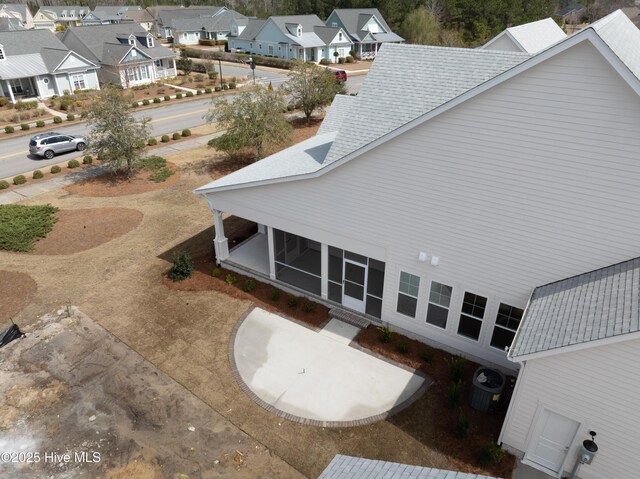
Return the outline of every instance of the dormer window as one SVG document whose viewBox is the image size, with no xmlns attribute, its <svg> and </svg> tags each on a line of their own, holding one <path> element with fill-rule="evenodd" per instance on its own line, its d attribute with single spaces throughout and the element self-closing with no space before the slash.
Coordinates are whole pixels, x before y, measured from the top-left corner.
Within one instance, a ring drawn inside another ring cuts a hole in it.
<svg viewBox="0 0 640 479">
<path fill-rule="evenodd" d="M 301 37 L 302 33 L 302 27 L 299 25 L 298 24 L 297 31 L 297 37 Z"/>
<path fill-rule="evenodd" d="M 131 35 L 128 39 L 128 43 L 131 45 L 135 45 L 135 36 Z"/>
<path fill-rule="evenodd" d="M 338 35 L 338 39 L 339 41 L 343 41 L 343 35 L 341 31 Z"/>
<path fill-rule="evenodd" d="M 332 27 L 336 28 L 338 26 L 337 22 L 332 22 Z"/>
<path fill-rule="evenodd" d="M 6 58 L 3 45 L 0 45 L 0 60 L 5 60 Z"/>
<path fill-rule="evenodd" d="M 147 36 L 147 47 L 149 48 L 153 48 L 154 46 L 154 41 L 153 37 L 149 36 Z"/>
</svg>

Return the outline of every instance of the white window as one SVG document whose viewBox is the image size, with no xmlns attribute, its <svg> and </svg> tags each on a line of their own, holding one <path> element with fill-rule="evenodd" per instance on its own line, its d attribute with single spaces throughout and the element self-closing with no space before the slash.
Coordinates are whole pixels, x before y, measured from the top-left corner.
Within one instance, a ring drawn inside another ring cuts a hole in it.
<svg viewBox="0 0 640 479">
<path fill-rule="evenodd" d="M 401 271 L 400 276 L 397 305 L 397 312 L 414 318 L 416 314 L 418 293 L 419 293 L 420 277 L 412 274 Z"/>
<path fill-rule="evenodd" d="M 129 82 L 133 82 L 150 79 L 149 66 L 145 65 L 143 66 L 131 67 L 127 69 L 127 77 Z"/>
<path fill-rule="evenodd" d="M 426 322 L 433 325 L 443 328 L 446 328 L 448 316 L 452 293 L 452 287 L 433 281 L 432 281 L 430 290 L 429 301 L 427 312 Z"/>
<path fill-rule="evenodd" d="M 4 50 L 4 48 L 1 44 L 0 47 L 0 60 L 5 60 L 6 58 Z"/>
<path fill-rule="evenodd" d="M 155 62 L 154 62 L 156 67 L 159 68 L 163 68 L 163 60 L 159 59 L 161 60 L 155 60 Z"/>
<path fill-rule="evenodd" d="M 148 36 L 147 39 L 147 47 L 149 48 L 153 48 L 154 46 L 154 41 L 152 37 L 150 36 Z"/>
<path fill-rule="evenodd" d="M 334 28 L 338 26 L 337 22 L 332 22 L 332 27 L 334 27 Z"/>
<path fill-rule="evenodd" d="M 343 35 L 341 31 L 338 36 L 339 41 L 343 41 Z"/>
<path fill-rule="evenodd" d="M 300 37 L 302 34 L 302 28 L 303 27 L 299 26 L 297 28 L 297 37 Z"/>
<path fill-rule="evenodd" d="M 135 45 L 135 40 L 134 36 L 130 36 L 128 40 L 128 43 L 131 45 Z"/>
<path fill-rule="evenodd" d="M 465 292 L 458 328 L 458 334 L 475 340 L 479 339 L 483 319 L 486 307 L 487 299 L 481 296 L 469 292 Z"/>
<path fill-rule="evenodd" d="M 74 92 L 76 90 L 82 90 L 86 89 L 86 87 L 85 78 L 83 74 L 77 74 L 79 75 L 74 75 L 71 77 L 74 88 Z"/>
<path fill-rule="evenodd" d="M 522 309 L 514 307 L 501 303 L 499 308 L 493 333 L 491 340 L 491 346 L 503 350 L 511 345 L 514 337 L 524 313 Z"/>
<path fill-rule="evenodd" d="M 137 52 L 134 48 L 131 52 L 131 56 L 134 57 L 138 56 L 137 55 Z"/>
<path fill-rule="evenodd" d="M 274 51 L 274 49 L 273 45 L 269 45 L 268 48 L 268 53 L 269 55 L 273 55 Z"/>
</svg>

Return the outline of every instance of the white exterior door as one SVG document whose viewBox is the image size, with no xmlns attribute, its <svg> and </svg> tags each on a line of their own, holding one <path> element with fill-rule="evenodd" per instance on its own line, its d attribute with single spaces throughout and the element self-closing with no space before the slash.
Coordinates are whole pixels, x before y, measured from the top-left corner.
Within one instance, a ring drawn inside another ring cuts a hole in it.
<svg viewBox="0 0 640 479">
<path fill-rule="evenodd" d="M 365 306 L 366 279 L 367 277 L 367 265 L 345 258 L 343 265 L 344 276 L 343 283 L 343 295 L 342 302 L 343 306 L 358 312 L 364 312 Z"/>
<path fill-rule="evenodd" d="M 556 475 L 560 474 L 568 452 L 575 438 L 580 426 L 580 423 L 564 416 L 557 414 L 546 409 L 542 409 L 538 415 L 529 447 L 524 459 L 533 466 L 550 473 Z"/>
</svg>

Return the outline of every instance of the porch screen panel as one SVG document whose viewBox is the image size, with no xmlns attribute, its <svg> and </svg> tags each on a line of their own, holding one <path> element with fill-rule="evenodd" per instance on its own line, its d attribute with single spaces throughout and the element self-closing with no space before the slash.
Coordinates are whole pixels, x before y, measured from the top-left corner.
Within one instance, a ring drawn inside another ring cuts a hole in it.
<svg viewBox="0 0 640 479">
<path fill-rule="evenodd" d="M 367 285 L 367 294 L 365 310 L 366 314 L 379 318 L 381 317 L 385 267 L 385 263 L 369 258 Z"/>
<path fill-rule="evenodd" d="M 321 264 L 319 243 L 290 233 L 274 229 L 274 239 L 276 276 L 278 280 L 317 295 L 321 294 Z"/>
<path fill-rule="evenodd" d="M 342 290 L 343 268 L 343 250 L 330 246 L 329 247 L 329 256 L 328 287 L 328 299 L 337 303 L 342 303 Z"/>
</svg>

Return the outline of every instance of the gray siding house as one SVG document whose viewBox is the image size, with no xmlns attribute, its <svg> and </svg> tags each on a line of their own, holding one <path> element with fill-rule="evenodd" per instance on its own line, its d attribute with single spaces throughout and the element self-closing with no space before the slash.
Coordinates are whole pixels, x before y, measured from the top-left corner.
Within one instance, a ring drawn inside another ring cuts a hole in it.
<svg viewBox="0 0 640 479">
<path fill-rule="evenodd" d="M 201 16 L 194 18 L 174 18 L 171 22 L 170 30 L 175 44 L 186 45 L 198 44 L 200 39 L 209 40 L 226 40 L 232 29 L 232 23 L 238 24 L 246 20 L 245 16 L 233 10 L 224 10 L 212 16 Z"/>
<path fill-rule="evenodd" d="M 97 73 L 98 66 L 82 56 L 69 50 L 53 33 L 47 30 L 22 30 L 24 31 L 0 32 L 0 94 L 13 102 L 29 98 L 45 99 L 55 95 L 62 95 L 66 92 L 72 93 L 76 90 L 99 89 Z"/>
<path fill-rule="evenodd" d="M 100 66 L 98 74 L 101 84 L 112 83 L 127 88 L 133 86 L 154 82 L 167 78 L 176 76 L 175 55 L 171 50 L 159 44 L 153 35 L 137 24 L 128 22 L 119 24 L 73 27 L 64 32 L 61 38 L 62 42 L 70 49 L 88 58 Z"/>
<path fill-rule="evenodd" d="M 196 19 L 202 17 L 213 17 L 228 10 L 226 7 L 212 6 L 205 7 L 201 6 L 193 6 L 188 8 L 180 7 L 157 7 L 157 10 L 148 9 L 152 12 L 156 11 L 156 24 L 157 34 L 163 38 L 174 38 L 174 33 L 172 28 L 172 24 L 175 20 L 188 19 Z"/>
</svg>

